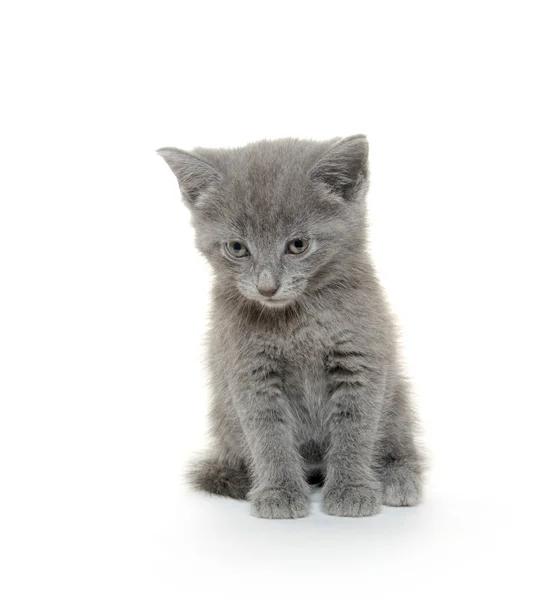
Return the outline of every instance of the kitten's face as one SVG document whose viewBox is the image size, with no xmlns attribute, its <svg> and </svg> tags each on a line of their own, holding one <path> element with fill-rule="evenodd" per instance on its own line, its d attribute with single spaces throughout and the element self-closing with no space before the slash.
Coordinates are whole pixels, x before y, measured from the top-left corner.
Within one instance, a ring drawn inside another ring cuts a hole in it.
<svg viewBox="0 0 535 600">
<path fill-rule="evenodd" d="M 345 255 L 353 250 L 363 223 L 359 206 L 366 190 L 366 138 L 356 137 L 336 144 L 287 140 L 259 143 L 231 151 L 198 149 L 195 156 L 184 153 L 167 155 L 172 149 L 160 151 L 178 177 L 182 192 L 191 208 L 198 249 L 207 257 L 219 279 L 249 300 L 274 309 L 281 308 L 306 297 L 307 293 L 324 285 L 343 264 Z"/>
<path fill-rule="evenodd" d="M 317 252 L 319 242 L 316 236 L 307 232 L 293 234 L 289 236 L 281 235 L 256 236 L 256 240 L 247 241 L 243 235 L 237 240 L 221 243 L 221 252 L 227 265 L 221 261 L 220 268 L 231 271 L 235 286 L 245 297 L 270 307 L 283 307 L 300 297 L 307 287 L 309 279 L 321 263 L 320 256 Z"/>
<path fill-rule="evenodd" d="M 273 308 L 283 307 L 299 298 L 311 284 L 320 271 L 343 251 L 343 237 L 350 224 L 344 218 L 345 208 L 322 198 L 315 198 L 313 189 L 303 190 L 302 196 L 294 197 L 263 194 L 253 188 L 249 197 L 237 202 L 229 202 L 221 196 L 215 197 L 211 200 L 217 203 L 217 210 L 205 209 L 194 214 L 194 223 L 198 247 L 211 263 L 217 275 L 235 287 L 246 298 Z M 269 202 L 270 210 L 262 210 Z"/>
</svg>

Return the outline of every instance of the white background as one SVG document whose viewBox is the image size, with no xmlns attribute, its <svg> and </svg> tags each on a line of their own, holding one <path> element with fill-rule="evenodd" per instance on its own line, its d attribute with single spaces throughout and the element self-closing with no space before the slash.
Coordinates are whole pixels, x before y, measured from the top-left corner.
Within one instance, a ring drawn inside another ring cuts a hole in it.
<svg viewBox="0 0 535 600">
<path fill-rule="evenodd" d="M 7 2 L 1 16 L 0 312 L 0 553 L 2 598 L 136 599 L 201 598 L 299 598 L 312 595 L 349 598 L 532 597 L 534 360 L 533 273 L 534 161 L 533 18 L 529 2 L 180 2 L 53 2 Z M 357 520 L 326 517 L 315 497 L 312 517 L 292 522 L 255 520 L 246 504 L 189 492 L 181 478 L 184 465 L 203 446 L 208 398 L 201 358 L 210 282 L 209 269 L 194 250 L 189 218 L 171 171 L 153 150 L 161 146 L 235 146 L 266 137 L 294 136 L 320 139 L 366 132 L 371 146 L 371 242 L 378 269 L 404 330 L 404 348 L 431 462 L 424 505 L 409 509 L 385 508 L 379 517 Z"/>
</svg>

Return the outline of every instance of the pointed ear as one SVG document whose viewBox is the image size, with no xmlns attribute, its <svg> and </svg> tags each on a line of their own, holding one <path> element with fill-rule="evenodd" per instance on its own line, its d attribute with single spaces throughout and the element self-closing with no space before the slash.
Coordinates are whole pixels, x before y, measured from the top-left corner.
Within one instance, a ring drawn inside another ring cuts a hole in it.
<svg viewBox="0 0 535 600">
<path fill-rule="evenodd" d="M 163 157 L 177 178 L 182 195 L 189 205 L 194 206 L 199 205 L 201 195 L 210 188 L 219 185 L 223 178 L 222 174 L 213 166 L 204 160 L 188 152 L 176 148 L 166 147 L 156 150 L 158 154 Z"/>
<path fill-rule="evenodd" d="M 310 177 L 314 180 L 325 185 L 334 193 L 348 201 L 361 199 L 367 191 L 368 162 L 368 143 L 365 135 L 356 135 L 339 140 L 318 160 L 309 172 Z"/>
</svg>

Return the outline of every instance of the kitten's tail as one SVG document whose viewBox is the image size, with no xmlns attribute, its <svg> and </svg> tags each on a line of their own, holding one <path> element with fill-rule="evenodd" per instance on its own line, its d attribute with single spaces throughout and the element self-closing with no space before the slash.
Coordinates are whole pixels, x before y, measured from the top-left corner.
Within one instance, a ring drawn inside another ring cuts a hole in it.
<svg viewBox="0 0 535 600">
<path fill-rule="evenodd" d="M 241 466 L 234 466 L 226 464 L 214 457 L 205 457 L 196 461 L 191 465 L 186 474 L 188 480 L 195 489 L 201 490 L 210 493 L 230 497 L 235 499 L 244 500 L 251 488 L 252 482 L 248 471 L 245 465 Z"/>
</svg>

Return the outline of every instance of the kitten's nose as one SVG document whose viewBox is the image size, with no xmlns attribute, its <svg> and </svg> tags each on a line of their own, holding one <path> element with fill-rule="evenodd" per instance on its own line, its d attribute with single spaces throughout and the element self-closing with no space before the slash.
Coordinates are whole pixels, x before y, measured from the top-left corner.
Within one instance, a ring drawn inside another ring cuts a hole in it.
<svg viewBox="0 0 535 600">
<path fill-rule="evenodd" d="M 261 295 L 265 296 L 266 297 L 271 297 L 275 295 L 279 288 L 279 286 L 275 286 L 277 287 L 271 287 L 267 288 L 259 287 L 257 288 Z"/>
<path fill-rule="evenodd" d="M 275 295 L 280 286 L 280 282 L 275 274 L 272 270 L 265 268 L 259 273 L 257 281 L 256 281 L 258 292 L 265 297 L 271 297 Z"/>
</svg>

